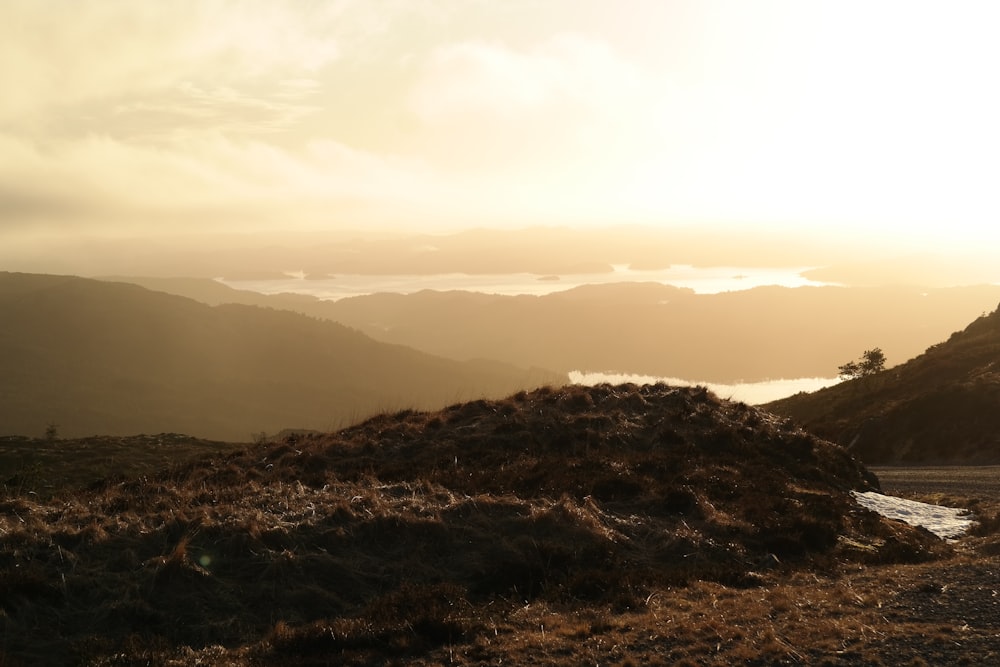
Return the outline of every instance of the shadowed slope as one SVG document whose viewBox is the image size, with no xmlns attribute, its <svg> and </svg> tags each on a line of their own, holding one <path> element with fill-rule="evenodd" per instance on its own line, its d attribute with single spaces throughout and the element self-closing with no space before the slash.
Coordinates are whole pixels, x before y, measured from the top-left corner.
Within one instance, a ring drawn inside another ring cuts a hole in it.
<svg viewBox="0 0 1000 667">
<path fill-rule="evenodd" d="M 494 663 L 490 641 L 520 631 L 522 614 L 534 604 L 564 607 L 566 618 L 603 609 L 638 614 L 667 589 L 701 580 L 741 589 L 807 568 L 829 573 L 845 562 L 897 562 L 929 559 L 944 546 L 927 532 L 884 520 L 854 504 L 848 491 L 871 488 L 877 481 L 838 447 L 780 423 L 766 412 L 718 399 L 703 389 L 603 385 L 523 392 L 501 401 L 474 401 L 431 413 L 386 414 L 335 434 L 300 436 L 138 479 L 114 480 L 45 503 L 14 496 L 0 504 L 0 585 L 6 661 L 112 663 L 111 656 L 205 664 L 381 664 L 387 661 L 441 663 L 457 646 L 469 664 Z M 579 664 L 584 654 L 570 655 L 566 664 Z"/>
<path fill-rule="evenodd" d="M 483 361 L 462 363 L 379 342 L 347 327 L 290 312 L 238 305 L 207 306 L 191 300 L 129 285 L 68 277 L 0 273 L 0 434 L 40 434 L 48 423 L 55 422 L 64 436 L 178 432 L 223 440 L 245 440 L 253 433 L 291 428 L 330 429 L 387 409 L 414 408 L 429 409 L 482 396 L 498 397 L 517 390 L 565 380 L 564 376 Z"/>
<path fill-rule="evenodd" d="M 924 354 L 875 376 L 858 379 L 808 394 L 800 394 L 768 404 L 767 409 L 794 418 L 806 428 L 820 436 L 849 447 L 854 454 L 868 463 L 938 463 L 979 464 L 1000 462 L 1000 314 L 1000 310 L 977 319 L 962 331 L 954 333 L 947 341 L 931 346 Z"/>
<path fill-rule="evenodd" d="M 458 291 L 441 292 L 428 290 L 412 294 L 376 294 L 329 302 L 298 294 L 264 295 L 226 288 L 211 280 L 122 278 L 155 289 L 183 295 L 212 304 L 238 302 L 292 310 L 352 326 L 375 339 L 458 360 L 488 358 L 523 366 L 538 366 L 562 372 L 579 371 L 632 373 L 707 382 L 734 382 L 834 375 L 837 366 L 875 341 L 892 360 L 911 357 L 975 317 L 1000 299 L 1000 286 L 984 285 L 937 289 L 897 286 L 862 288 L 823 287 L 797 288 L 766 287 L 716 294 L 696 294 L 689 290 L 653 283 L 622 283 L 584 286 L 543 296 L 507 296 Z"/>
</svg>

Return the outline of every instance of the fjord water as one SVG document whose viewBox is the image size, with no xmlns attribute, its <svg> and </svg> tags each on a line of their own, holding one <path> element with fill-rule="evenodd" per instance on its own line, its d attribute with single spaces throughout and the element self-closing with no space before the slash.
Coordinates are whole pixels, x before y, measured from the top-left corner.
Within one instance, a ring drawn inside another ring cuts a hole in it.
<svg viewBox="0 0 1000 667">
<path fill-rule="evenodd" d="M 285 278 L 258 280 L 228 280 L 220 277 L 220 282 L 234 288 L 267 294 L 290 293 L 304 294 L 327 300 L 334 300 L 377 293 L 407 294 L 425 290 L 449 291 L 461 290 L 504 295 L 544 295 L 588 284 L 604 284 L 624 282 L 655 282 L 690 289 L 703 294 L 743 290 L 766 285 L 776 285 L 788 287 L 815 286 L 826 284 L 805 278 L 802 273 L 812 267 L 749 268 L 743 267 L 696 267 L 688 265 L 675 265 L 665 269 L 639 270 L 620 265 L 607 272 L 541 276 L 529 273 L 487 274 L 454 273 L 417 275 L 407 274 L 348 274 L 328 276 L 307 276 L 299 271 L 289 271 Z"/>
<path fill-rule="evenodd" d="M 574 371 L 568 374 L 572 384 L 593 385 L 604 383 L 619 384 L 623 383 L 650 384 L 660 382 L 672 385 L 688 386 L 699 385 L 704 386 L 721 398 L 757 405 L 793 395 L 799 392 L 812 392 L 839 383 L 840 378 L 806 378 L 778 379 L 756 382 L 724 384 L 694 381 L 678 378 L 628 374 L 586 372 Z"/>
</svg>

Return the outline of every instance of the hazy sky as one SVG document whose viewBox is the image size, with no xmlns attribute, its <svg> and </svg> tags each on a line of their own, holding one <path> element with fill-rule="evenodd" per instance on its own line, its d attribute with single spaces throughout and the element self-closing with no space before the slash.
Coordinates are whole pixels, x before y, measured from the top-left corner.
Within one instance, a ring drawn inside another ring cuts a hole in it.
<svg viewBox="0 0 1000 667">
<path fill-rule="evenodd" d="M 1000 93 L 998 89 L 1000 2 L 753 0 L 307 0 L 283 2 L 246 0 L 2 0 L 0 18 L 0 242 L 28 235 L 138 235 L 187 231 L 401 227 L 417 230 L 526 224 L 695 223 L 761 224 L 955 240 L 963 245 L 997 237 L 1000 226 Z"/>
</svg>

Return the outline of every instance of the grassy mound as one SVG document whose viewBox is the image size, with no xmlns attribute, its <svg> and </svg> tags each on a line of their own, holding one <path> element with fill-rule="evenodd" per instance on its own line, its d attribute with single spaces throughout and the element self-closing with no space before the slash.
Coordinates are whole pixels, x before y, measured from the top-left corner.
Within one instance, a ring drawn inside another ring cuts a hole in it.
<svg viewBox="0 0 1000 667">
<path fill-rule="evenodd" d="M 846 563 L 922 561 L 944 546 L 927 532 L 887 521 L 855 505 L 847 492 L 877 487 L 877 480 L 842 450 L 746 405 L 720 400 L 702 388 L 603 386 L 524 391 L 504 400 L 459 404 L 435 413 L 405 412 L 376 418 L 334 434 L 295 436 L 155 474 L 103 482 L 44 501 L 11 493 L 0 505 L 0 620 L 4 625 L 3 664 L 279 664 L 490 662 L 492 641 L 518 630 L 532 605 L 559 610 L 560 619 L 579 618 L 581 636 L 610 626 L 615 615 L 640 613 L 666 592 L 698 581 L 741 591 L 796 572 L 831 573 Z"/>
</svg>

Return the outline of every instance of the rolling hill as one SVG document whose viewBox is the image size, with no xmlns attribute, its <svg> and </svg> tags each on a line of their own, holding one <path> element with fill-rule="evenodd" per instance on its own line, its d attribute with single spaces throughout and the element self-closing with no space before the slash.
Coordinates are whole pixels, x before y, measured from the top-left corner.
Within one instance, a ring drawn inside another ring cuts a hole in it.
<svg viewBox="0 0 1000 667">
<path fill-rule="evenodd" d="M 62 276 L 0 273 L 0 434 L 40 435 L 51 422 L 65 436 L 179 432 L 220 440 L 247 441 L 253 434 L 291 428 L 328 430 L 384 410 L 407 408 L 431 409 L 460 400 L 502 395 L 548 383 L 564 383 L 565 376 L 486 361 L 459 362 L 376 341 L 345 326 L 287 311 L 229 304 L 215 307 L 133 285 Z"/>
<path fill-rule="evenodd" d="M 961 331 L 955 332 L 945 341 L 931 346 L 923 354 L 877 375 L 857 379 L 815 392 L 800 394 L 765 405 L 772 412 L 793 418 L 813 433 L 843 445 L 868 464 L 973 464 L 1000 463 L 1000 313 L 999 309 L 978 318 Z"/>
<path fill-rule="evenodd" d="M 424 291 L 413 294 L 377 294 L 328 302 L 297 294 L 264 295 L 229 288 L 207 279 L 129 278 L 121 279 L 215 304 L 237 302 L 289 309 L 342 323 L 379 340 L 458 360 L 488 358 L 520 366 L 537 366 L 565 373 L 572 371 L 631 373 L 706 382 L 749 382 L 783 378 L 835 376 L 838 365 L 873 345 L 880 345 L 891 361 L 913 357 L 1000 302 L 1000 286 L 984 285 L 934 289 L 919 287 L 767 287 L 716 294 L 697 294 L 689 290 L 652 283 L 626 283 L 585 286 L 543 296 L 505 296 L 459 291 Z"/>
<path fill-rule="evenodd" d="M 0 619 L 2 664 L 312 665 L 695 664 L 709 652 L 717 664 L 810 664 L 845 654 L 866 658 L 850 664 L 881 664 L 884 636 L 869 625 L 907 608 L 882 606 L 880 594 L 846 588 L 843 579 L 867 565 L 931 563 L 950 554 L 950 546 L 922 529 L 891 521 L 858 506 L 850 492 L 873 489 L 878 481 L 844 451 L 750 406 L 720 400 L 702 388 L 603 385 L 518 392 L 504 399 L 457 403 L 439 411 L 384 414 L 338 432 L 285 438 L 132 478 L 116 477 L 42 501 L 30 488 L 0 496 Z"/>
</svg>

